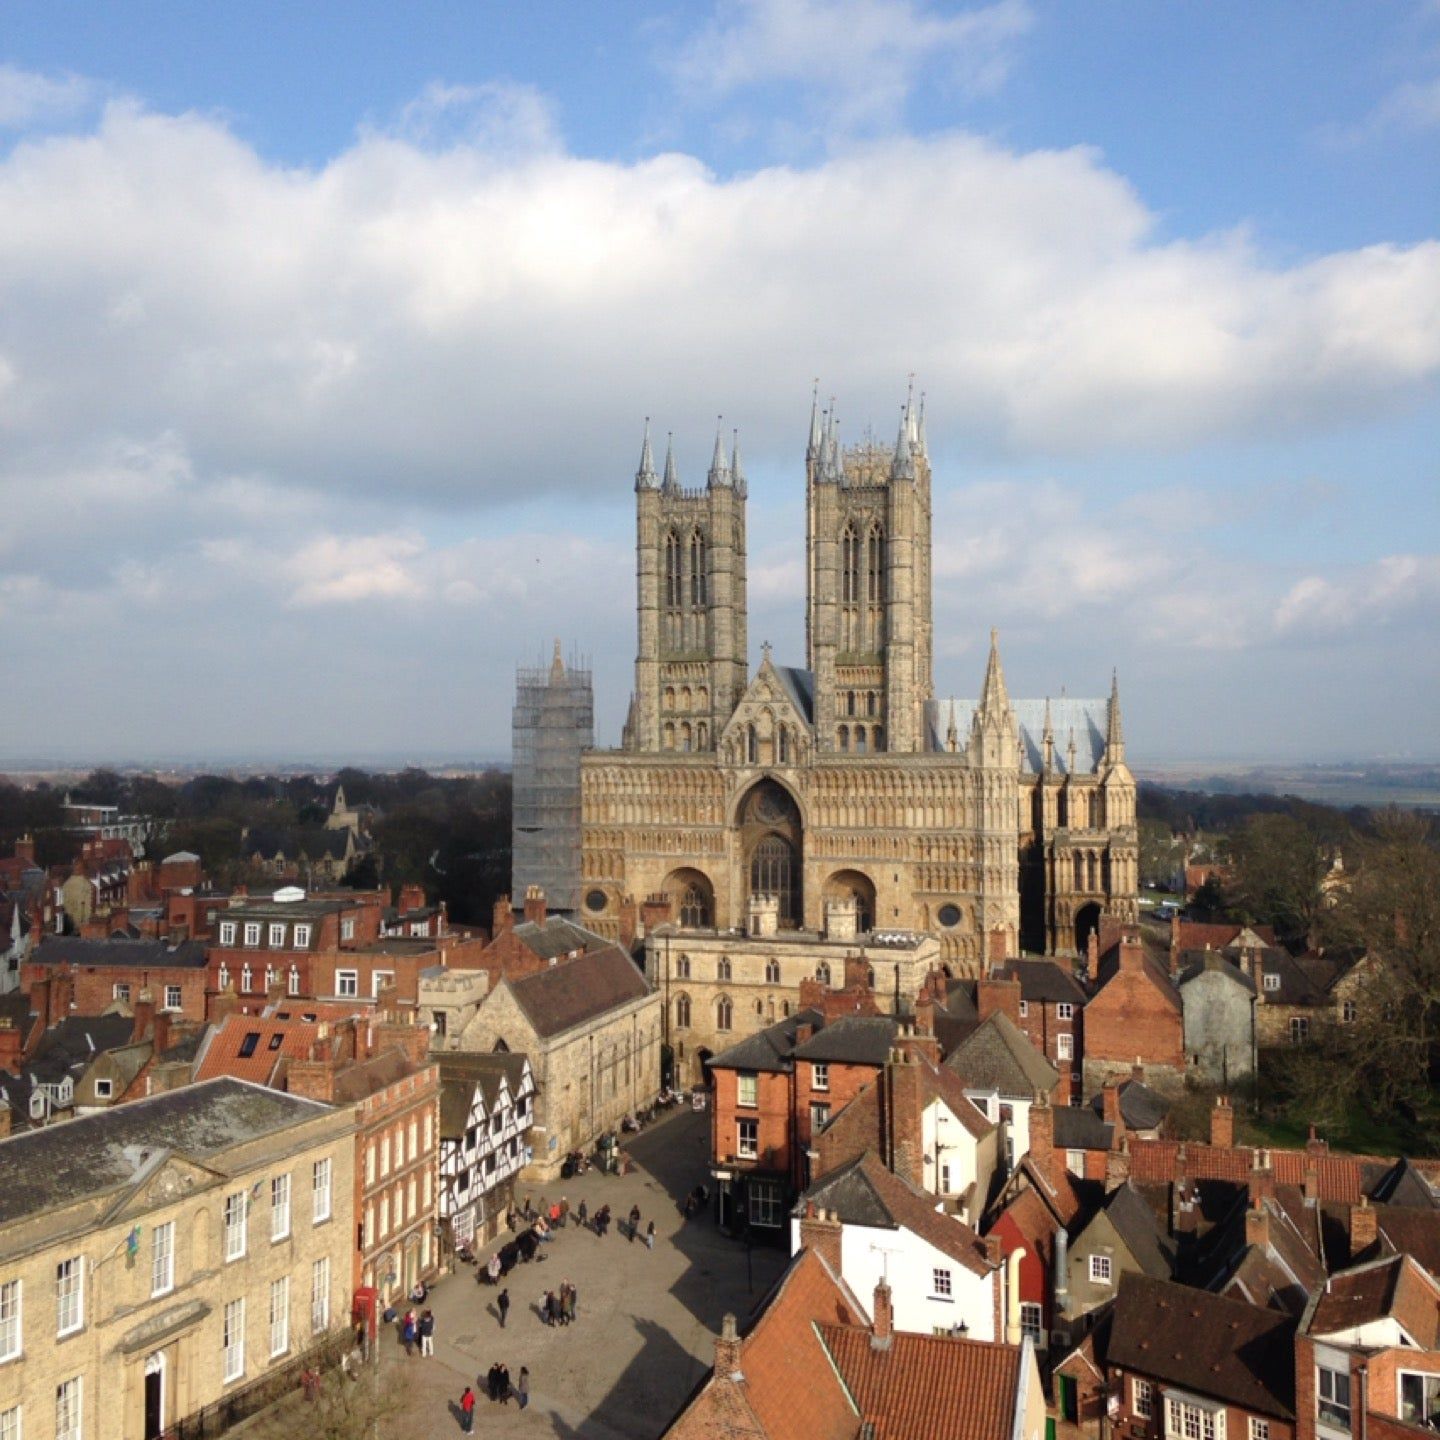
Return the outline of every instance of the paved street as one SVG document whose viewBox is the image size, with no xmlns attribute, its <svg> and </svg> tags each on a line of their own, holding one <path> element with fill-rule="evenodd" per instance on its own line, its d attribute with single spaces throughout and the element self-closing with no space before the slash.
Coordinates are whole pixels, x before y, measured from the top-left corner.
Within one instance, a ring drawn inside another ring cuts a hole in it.
<svg viewBox="0 0 1440 1440">
<path fill-rule="evenodd" d="M 592 1211 L 608 1202 L 617 1221 L 638 1203 L 643 1223 L 654 1218 L 657 1230 L 654 1253 L 612 1229 L 604 1240 L 571 1224 L 543 1249 L 544 1262 L 518 1265 L 506 1280 L 512 1301 L 507 1329 L 499 1329 L 495 1288 L 475 1282 L 475 1269 L 463 1266 L 431 1292 L 437 1330 L 434 1358 L 409 1360 L 389 1336 L 384 1364 L 403 1367 L 413 1378 L 414 1402 L 396 1437 L 440 1437 L 460 1433 L 455 1403 L 467 1381 L 477 1389 L 476 1434 L 653 1440 L 713 1360 L 713 1334 L 726 1310 L 744 1318 L 782 1270 L 785 1256 L 774 1250 L 753 1251 L 749 1287 L 745 1248 L 719 1234 L 708 1216 L 685 1223 L 675 1202 L 707 1176 L 708 1115 L 683 1112 L 654 1126 L 629 1147 L 640 1169 L 622 1178 L 593 1173 L 549 1188 L 546 1199 L 568 1198 L 573 1211 L 583 1197 Z M 484 1374 L 498 1359 L 516 1379 L 523 1364 L 530 1369 L 531 1403 L 527 1412 L 492 1404 L 484 1397 Z M 556 1289 L 564 1278 L 578 1287 L 578 1323 L 553 1329 L 542 1324 L 538 1306 L 545 1289 Z"/>
</svg>

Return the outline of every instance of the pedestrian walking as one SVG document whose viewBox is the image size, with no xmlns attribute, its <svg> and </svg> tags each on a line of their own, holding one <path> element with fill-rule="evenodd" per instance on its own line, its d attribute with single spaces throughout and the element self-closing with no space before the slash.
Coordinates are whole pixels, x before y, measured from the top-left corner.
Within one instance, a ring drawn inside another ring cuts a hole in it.
<svg viewBox="0 0 1440 1440">
<path fill-rule="evenodd" d="M 486 1272 L 490 1284 L 497 1284 L 502 1272 L 502 1263 L 499 1253 L 497 1252 L 492 1255 L 487 1263 Z"/>
<path fill-rule="evenodd" d="M 503 1289 L 498 1297 L 497 1304 L 500 1328 L 505 1328 L 510 1302 L 508 1289 Z"/>
<path fill-rule="evenodd" d="M 497 1386 L 499 1399 L 501 1404 L 508 1407 L 508 1403 L 511 1387 L 508 1367 L 502 1362 L 499 1367 Z"/>
<path fill-rule="evenodd" d="M 473 1433 L 474 1410 L 476 1401 L 473 1390 L 467 1383 L 460 1400 L 463 1432 L 467 1434 Z"/>
<path fill-rule="evenodd" d="M 641 1213 L 638 1206 L 633 1204 L 629 1214 L 629 1241 L 633 1244 L 637 1233 L 641 1217 Z"/>
<path fill-rule="evenodd" d="M 546 1324 L 553 1327 L 557 1319 L 557 1298 L 553 1291 L 546 1290 L 542 1307 Z"/>
<path fill-rule="evenodd" d="M 559 1206 L 559 1215 L 558 1222 L 559 1226 L 564 1227 L 568 1223 L 569 1211 L 568 1199 L 562 1196 Z"/>
<path fill-rule="evenodd" d="M 487 1373 L 487 1393 L 489 1400 L 493 1403 L 498 1397 L 498 1386 L 499 1364 L 494 1362 Z"/>
<path fill-rule="evenodd" d="M 647 1224 L 645 1235 L 645 1242 L 647 1249 L 653 1251 L 655 1236 L 655 1223 L 652 1218 Z"/>
<path fill-rule="evenodd" d="M 577 1290 L 573 1283 L 567 1282 L 567 1310 L 569 1322 L 573 1323 L 576 1318 L 577 1306 Z"/>
<path fill-rule="evenodd" d="M 401 1337 L 407 1356 L 413 1356 L 417 1337 L 417 1329 L 416 1318 L 413 1310 L 407 1310 L 402 1321 Z"/>
<path fill-rule="evenodd" d="M 418 1325 L 421 1355 L 433 1357 L 433 1340 L 435 1324 L 433 1313 L 428 1307 L 421 1315 Z"/>
<path fill-rule="evenodd" d="M 522 1365 L 515 1388 L 519 1407 L 523 1411 L 529 1404 L 529 1373 L 527 1367 Z"/>
<path fill-rule="evenodd" d="M 583 1197 L 577 1209 L 578 1220 L 582 1228 L 589 1228 L 589 1217 L 587 1205 Z"/>
</svg>

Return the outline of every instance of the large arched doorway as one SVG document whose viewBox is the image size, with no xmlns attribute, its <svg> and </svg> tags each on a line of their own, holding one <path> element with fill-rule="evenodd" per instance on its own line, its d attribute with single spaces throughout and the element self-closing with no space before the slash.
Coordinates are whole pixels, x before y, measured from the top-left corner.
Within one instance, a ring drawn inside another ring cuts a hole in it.
<svg viewBox="0 0 1440 1440">
<path fill-rule="evenodd" d="M 873 882 L 864 874 L 856 870 L 844 870 L 833 873 L 824 883 L 823 894 L 824 901 L 851 899 L 855 901 L 857 934 L 865 934 L 874 929 L 876 914 L 876 891 Z"/>
<path fill-rule="evenodd" d="M 1075 916 L 1075 933 L 1076 953 L 1082 956 L 1086 954 L 1091 935 L 1099 931 L 1101 915 L 1101 906 L 1097 903 L 1092 902 L 1081 907 Z"/>
<path fill-rule="evenodd" d="M 803 923 L 802 826 L 798 808 L 787 790 L 772 780 L 762 780 L 747 794 L 740 811 L 742 841 L 747 873 L 747 911 L 749 895 L 774 895 L 778 902 L 778 923 L 782 928 L 795 929 Z"/>
</svg>

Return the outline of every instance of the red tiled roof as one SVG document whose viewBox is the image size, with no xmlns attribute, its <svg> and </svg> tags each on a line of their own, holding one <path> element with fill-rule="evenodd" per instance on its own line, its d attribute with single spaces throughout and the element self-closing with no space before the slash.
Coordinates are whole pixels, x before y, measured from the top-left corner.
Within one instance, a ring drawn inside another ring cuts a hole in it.
<svg viewBox="0 0 1440 1440">
<path fill-rule="evenodd" d="M 1412 1257 L 1396 1254 L 1332 1276 L 1320 1292 L 1306 1328 L 1309 1334 L 1317 1336 L 1333 1335 L 1384 1318 L 1393 1318 L 1421 1349 L 1430 1350 L 1440 1346 L 1440 1287 Z"/>
<path fill-rule="evenodd" d="M 1269 946 L 1277 943 L 1273 927 L 1266 925 L 1245 926 L 1235 923 L 1206 923 L 1177 919 L 1173 922 L 1172 945 L 1179 949 L 1222 949 L 1233 944 L 1245 929 L 1249 929 Z"/>
<path fill-rule="evenodd" d="M 1130 1178 L 1140 1183 L 1170 1183 L 1180 1176 L 1195 1180 L 1218 1180 L 1245 1185 L 1254 1166 L 1255 1150 L 1250 1147 L 1214 1147 L 1203 1143 L 1129 1138 Z M 1268 1153 L 1276 1184 L 1303 1185 L 1307 1171 L 1313 1164 L 1320 1200 L 1327 1202 L 1359 1203 L 1365 1166 L 1388 1163 L 1379 1157 L 1271 1149 Z"/>
<path fill-rule="evenodd" d="M 278 1063 L 284 1058 L 307 1059 L 320 1034 L 318 1025 L 301 1021 L 282 1021 L 251 1016 L 231 1015 L 211 1034 L 194 1078 L 196 1082 L 227 1076 L 266 1085 L 270 1083 Z M 246 1046 L 247 1037 L 254 1034 L 257 1038 L 252 1048 Z M 251 1048 L 250 1055 L 241 1055 L 242 1048 Z"/>
<path fill-rule="evenodd" d="M 877 1347 L 870 1331 L 856 1326 L 820 1325 L 819 1330 L 827 1350 L 863 1420 L 874 1422 L 876 1440 L 999 1440 L 1012 1434 L 1022 1351 L 1016 1346 L 898 1332 L 891 1334 L 888 1347 Z"/>
</svg>

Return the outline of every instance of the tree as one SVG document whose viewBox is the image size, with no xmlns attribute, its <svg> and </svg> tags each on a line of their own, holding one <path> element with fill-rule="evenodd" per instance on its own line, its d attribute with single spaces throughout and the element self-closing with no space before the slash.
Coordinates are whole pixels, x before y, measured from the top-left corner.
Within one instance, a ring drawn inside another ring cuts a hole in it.
<svg viewBox="0 0 1440 1440">
<path fill-rule="evenodd" d="M 1325 903 L 1322 882 L 1328 873 L 1337 836 L 1321 834 L 1315 826 L 1290 815 L 1274 814 L 1252 816 L 1231 840 L 1231 858 L 1235 878 L 1233 904 L 1247 922 L 1273 925 L 1281 939 L 1309 943 Z"/>
</svg>

